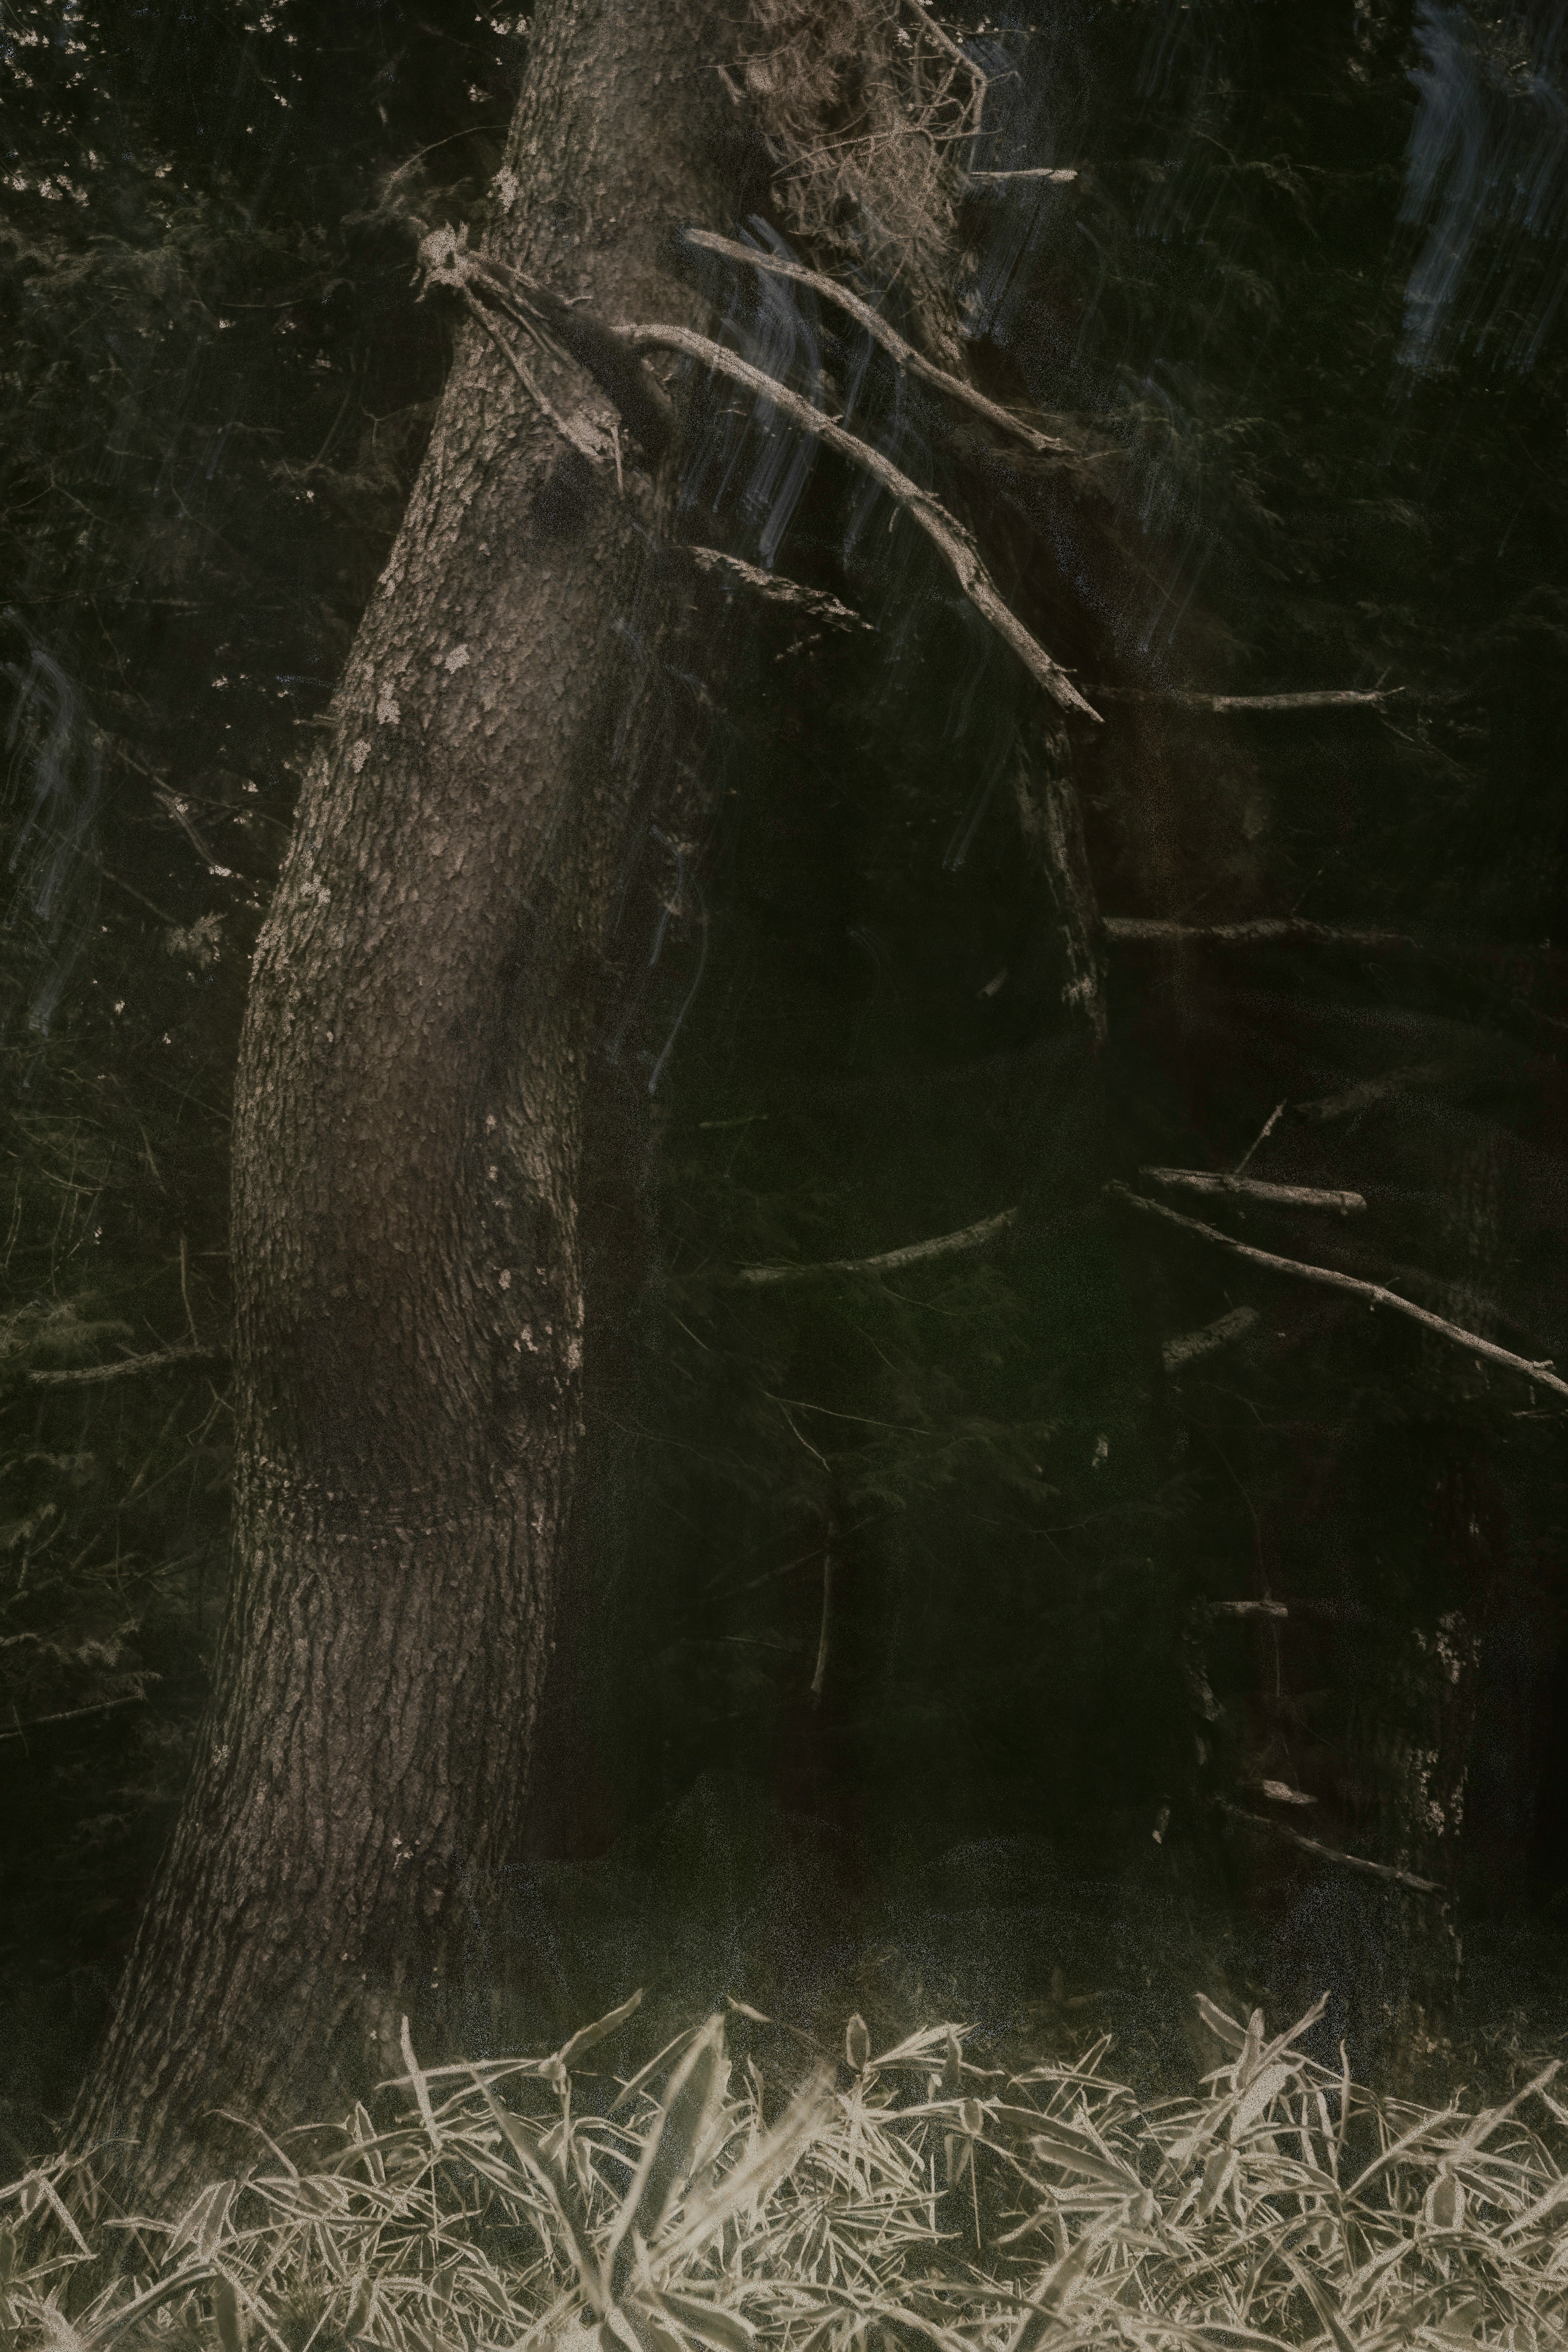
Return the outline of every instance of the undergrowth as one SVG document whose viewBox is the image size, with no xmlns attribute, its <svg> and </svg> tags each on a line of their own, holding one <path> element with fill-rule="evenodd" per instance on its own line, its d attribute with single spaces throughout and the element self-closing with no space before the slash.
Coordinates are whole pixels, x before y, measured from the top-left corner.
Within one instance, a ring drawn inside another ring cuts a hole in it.
<svg viewBox="0 0 1568 2352">
<path fill-rule="evenodd" d="M 950 2352 L 1067 2352 L 1068 2347 L 1218 2347 L 1322 2345 L 1330 2352 L 1482 2344 L 1533 2352 L 1562 2345 L 1568 2305 L 1568 2108 L 1552 2095 L 1553 2066 L 1502 2105 L 1475 2113 L 1383 2099 L 1302 2048 L 1323 2004 L 1271 2039 L 1258 2011 L 1245 2025 L 1199 1997 L 1224 2058 L 1194 2096 L 1144 2105 L 1107 2070 L 1108 2037 L 1076 2061 L 1009 2071 L 981 2065 L 962 2028 L 937 2024 L 877 2054 L 858 2015 L 832 2059 L 807 2048 L 779 2066 L 730 2054 L 730 2036 L 798 2052 L 742 2003 L 685 2032 L 626 2080 L 592 2071 L 589 2054 L 625 2028 L 637 1997 L 547 2056 L 421 2070 L 404 2023 L 405 2075 L 384 2086 L 384 2120 L 360 2105 L 342 2127 L 267 2139 L 245 2177 L 214 2184 L 173 2224 L 107 2212 L 88 2157 L 40 2166 L 5 2192 L 12 2224 L 0 2245 L 0 2320 L 8 2345 L 79 2352 L 159 2346 L 170 2352 L 334 2352 L 340 2347 L 531 2347 L 563 2352 L 890 2352 L 924 2342 Z"/>
</svg>

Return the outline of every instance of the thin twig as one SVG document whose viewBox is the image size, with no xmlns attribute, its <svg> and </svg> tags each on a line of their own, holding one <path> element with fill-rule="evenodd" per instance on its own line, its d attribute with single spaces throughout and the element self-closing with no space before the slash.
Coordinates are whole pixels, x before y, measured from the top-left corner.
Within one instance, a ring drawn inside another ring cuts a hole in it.
<svg viewBox="0 0 1568 2352">
<path fill-rule="evenodd" d="M 197 1344 L 183 1343 L 166 1349 L 122 1360 L 111 1363 L 66 1369 L 30 1370 L 28 1380 L 33 1385 L 48 1386 L 98 1384 L 154 1371 L 181 1363 L 222 1359 L 230 1352 L 226 1342 Z"/>
<path fill-rule="evenodd" d="M 1275 1107 L 1252 1143 L 1243 1154 L 1231 1173 L 1238 1178 L 1264 1142 L 1265 1142 L 1287 1107 L 1288 1098 L 1284 1098 Z"/>
<path fill-rule="evenodd" d="M 1310 690 L 1257 696 L 1229 696 L 1185 690 L 1102 687 L 1095 689 L 1099 698 L 1110 702 L 1152 701 L 1216 715 L 1242 712 L 1289 712 L 1323 709 L 1379 708 L 1406 692 L 1403 687 L 1369 689 L 1340 689 Z"/>
<path fill-rule="evenodd" d="M 1225 1173 L 1147 1166 L 1139 1171 L 1142 1176 L 1167 1189 L 1184 1190 L 1200 1193 L 1256 1200 L 1262 1203 L 1328 1211 L 1343 1215 L 1365 1212 L 1366 1199 L 1356 1192 L 1309 1186 L 1286 1185 Z"/>
<path fill-rule="evenodd" d="M 738 1267 L 731 1279 L 747 1285 L 768 1284 L 840 1273 L 878 1273 L 983 1247 L 1011 1225 L 1020 1212 L 1016 1206 L 965 1229 L 870 1256 L 805 1264 L 759 1265 Z"/>
<path fill-rule="evenodd" d="M 0 1732 L 0 1740 L 21 1738 L 34 1728 L 97 1715 L 130 1704 L 141 1703 L 146 1699 L 145 1692 L 136 1691 L 89 1706 L 53 1713 L 19 1723 L 13 1728 Z"/>
<path fill-rule="evenodd" d="M 1106 916 L 1102 924 L 1107 938 L 1118 941 L 1177 945 L 1196 944 L 1248 945 L 1282 941 L 1365 949 L 1416 949 L 1419 943 L 1408 934 L 1382 929 L 1364 929 L 1324 924 L 1302 918 L 1261 918 L 1229 923 L 1194 925 L 1172 919 Z"/>
<path fill-rule="evenodd" d="M 873 308 L 832 278 L 796 262 L 767 254 L 707 230 L 687 229 L 686 242 L 770 274 L 794 280 L 836 304 L 857 320 L 908 373 L 928 383 L 1043 454 L 1074 455 L 1070 445 L 1044 435 L 963 381 L 925 358 Z M 994 174 L 970 174 L 971 178 L 1003 176 Z"/>
<path fill-rule="evenodd" d="M 1279 1821 L 1255 1815 L 1222 1798 L 1215 1799 L 1216 1808 L 1229 1817 L 1247 1826 L 1263 1831 L 1336 1865 L 1396 1884 L 1413 1891 L 1442 1896 L 1444 1891 L 1438 1884 L 1394 1865 L 1377 1863 L 1334 1849 Z"/>
<path fill-rule="evenodd" d="M 1156 1216 L 1249 1261 L 1297 1278 L 1366 1298 L 1373 1308 L 1382 1305 L 1413 1320 L 1476 1356 L 1487 1359 L 1568 1397 L 1568 1384 L 1552 1370 L 1551 1360 L 1531 1361 L 1448 1321 L 1379 1285 L 1346 1274 L 1258 1249 L 1217 1229 L 1136 1194 L 1123 1183 L 1113 1181 L 1106 1187 L 1109 1194 L 1142 1213 Z"/>
<path fill-rule="evenodd" d="M 1079 176 L 1077 168 L 1024 167 L 1008 170 L 970 170 L 963 174 L 965 184 L 1007 183 L 1019 180 L 1058 184 L 1075 183 Z"/>
<path fill-rule="evenodd" d="M 631 325 L 623 331 L 634 345 L 678 350 L 747 387 L 796 424 L 860 466 L 883 486 L 939 549 L 968 598 L 1061 709 L 1074 710 L 1099 723 L 1100 717 L 1060 667 L 1005 605 L 990 579 L 966 530 L 938 501 L 878 452 L 815 409 L 779 381 L 710 340 L 684 328 L 658 323 Z"/>
</svg>

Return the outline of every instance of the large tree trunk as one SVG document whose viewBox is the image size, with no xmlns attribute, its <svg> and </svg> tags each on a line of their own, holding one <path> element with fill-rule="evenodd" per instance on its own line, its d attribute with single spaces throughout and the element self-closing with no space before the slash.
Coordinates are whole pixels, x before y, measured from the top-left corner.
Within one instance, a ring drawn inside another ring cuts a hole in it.
<svg viewBox="0 0 1568 2352">
<path fill-rule="evenodd" d="M 254 962 L 233 1133 L 238 1461 L 236 1576 L 208 1725 L 103 2052 L 74 2119 L 77 2145 L 130 2134 L 142 2193 L 167 2200 L 227 2158 L 234 2137 L 216 2106 L 274 2119 L 323 2113 L 396 2060 L 398 2021 L 449 1965 L 468 1885 L 510 1851 L 520 1820 L 549 1647 L 559 1550 L 578 1433 L 584 1313 L 574 1211 L 586 1082 L 607 929 L 647 752 L 640 685 L 662 624 L 650 545 L 660 491 L 623 438 L 624 493 L 610 465 L 595 470 L 530 404 L 491 341 L 468 322 L 402 532 L 354 647 Z M 692 320 L 670 233 L 688 220 L 729 225 L 734 113 L 713 63 L 734 37 L 716 0 L 556 0 L 538 12 L 529 86 L 511 131 L 488 251 L 609 316 Z M 585 376 L 530 357 L 563 414 L 605 407 Z"/>
</svg>

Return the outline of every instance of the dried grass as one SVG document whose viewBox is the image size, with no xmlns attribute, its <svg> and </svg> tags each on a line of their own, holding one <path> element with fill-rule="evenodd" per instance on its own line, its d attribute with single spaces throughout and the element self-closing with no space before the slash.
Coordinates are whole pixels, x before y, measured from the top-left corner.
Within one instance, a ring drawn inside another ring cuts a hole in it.
<svg viewBox="0 0 1568 2352">
<path fill-rule="evenodd" d="M 860 268 L 880 290 L 897 288 L 921 340 L 951 364 L 959 355 L 950 286 L 956 247 L 956 205 L 967 147 L 979 130 L 985 90 L 984 73 L 915 0 L 750 0 L 742 48 L 742 78 L 775 167 L 774 185 L 781 215 L 793 235 L 830 267 Z"/>
<path fill-rule="evenodd" d="M 363 2106 L 305 2166 L 269 2141 L 247 2178 L 210 2187 L 173 2228 L 95 2214 L 88 2167 L 58 2161 L 6 2191 L 15 2221 L 51 2221 L 49 2251 L 18 2262 L 25 2227 L 0 2243 L 0 2321 L 17 2347 L 169 2347 L 169 2352 L 506 2347 L 578 2352 L 882 2352 L 923 2342 L 947 2352 L 1041 2352 L 1116 2345 L 1162 2352 L 1320 2344 L 1329 2352 L 1489 2344 L 1533 2352 L 1562 2347 L 1568 2305 L 1568 2113 L 1542 2074 L 1503 2106 L 1473 2114 L 1381 2100 L 1300 2049 L 1322 2006 L 1277 2038 L 1199 2003 L 1226 2055 L 1197 2096 L 1146 2107 L 1106 2072 L 1104 2042 L 1080 2060 L 1006 2074 L 975 2065 L 959 2029 L 936 2025 L 877 2055 L 857 2017 L 835 2062 L 790 2083 L 731 2063 L 719 2017 L 684 2034 L 624 2085 L 585 2069 L 594 2044 L 625 2024 L 630 2003 L 549 2058 L 419 2071 L 387 2088 L 405 2111 L 381 2128 Z"/>
</svg>

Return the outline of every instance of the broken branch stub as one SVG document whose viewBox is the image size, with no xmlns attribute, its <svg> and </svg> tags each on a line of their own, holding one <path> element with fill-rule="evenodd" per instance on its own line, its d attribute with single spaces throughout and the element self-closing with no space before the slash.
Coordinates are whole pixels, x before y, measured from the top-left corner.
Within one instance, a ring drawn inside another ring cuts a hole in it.
<svg viewBox="0 0 1568 2352">
<path fill-rule="evenodd" d="M 1261 1205 L 1304 1208 L 1347 1215 L 1365 1212 L 1365 1197 L 1353 1191 L 1273 1182 L 1232 1174 L 1162 1167 L 1142 1167 L 1141 1176 L 1165 1189 L 1255 1201 Z"/>
</svg>

